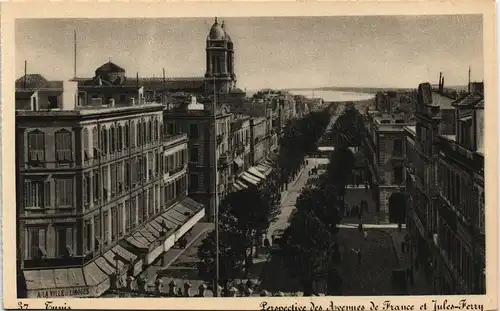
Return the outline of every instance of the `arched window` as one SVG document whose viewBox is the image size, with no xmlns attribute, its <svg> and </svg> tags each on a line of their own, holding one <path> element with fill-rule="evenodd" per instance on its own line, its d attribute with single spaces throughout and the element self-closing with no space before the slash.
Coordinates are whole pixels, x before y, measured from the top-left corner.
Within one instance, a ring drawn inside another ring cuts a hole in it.
<svg viewBox="0 0 500 311">
<path fill-rule="evenodd" d="M 65 162 L 72 161 L 72 133 L 66 129 L 62 129 L 55 133 L 55 145 L 56 157 L 56 161 L 61 162 Z"/>
<path fill-rule="evenodd" d="M 37 129 L 32 131 L 27 134 L 28 158 L 28 162 L 40 162 L 45 161 L 45 151 L 44 132 Z"/>
</svg>

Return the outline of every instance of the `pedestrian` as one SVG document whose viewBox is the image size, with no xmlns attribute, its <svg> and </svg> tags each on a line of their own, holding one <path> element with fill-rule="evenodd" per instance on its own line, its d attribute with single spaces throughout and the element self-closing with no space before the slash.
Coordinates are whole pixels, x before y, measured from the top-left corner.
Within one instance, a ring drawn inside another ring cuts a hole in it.
<svg viewBox="0 0 500 311">
<path fill-rule="evenodd" d="M 179 287 L 177 291 L 177 296 L 179 297 L 183 297 L 184 296 L 182 292 L 182 289 Z"/>
<path fill-rule="evenodd" d="M 155 282 L 155 291 L 158 296 L 160 296 L 162 293 L 163 285 L 163 281 L 160 275 L 157 275 Z"/>
<path fill-rule="evenodd" d="M 266 237 L 264 240 L 264 247 L 266 248 L 270 248 L 270 242 L 268 238 Z"/>
<path fill-rule="evenodd" d="M 357 253 L 358 263 L 358 268 L 361 264 L 362 258 L 361 249 L 358 249 Z"/>
<path fill-rule="evenodd" d="M 359 232 L 362 232 L 363 231 L 363 227 L 362 223 L 359 223 L 358 228 Z"/>
<path fill-rule="evenodd" d="M 367 240 L 368 233 L 366 229 L 364 231 L 364 240 Z"/>
</svg>

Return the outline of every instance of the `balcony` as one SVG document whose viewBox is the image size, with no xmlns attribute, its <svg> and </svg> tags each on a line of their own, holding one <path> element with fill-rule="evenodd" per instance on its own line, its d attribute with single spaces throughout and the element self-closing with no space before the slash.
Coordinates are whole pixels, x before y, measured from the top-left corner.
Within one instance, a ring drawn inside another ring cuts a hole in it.
<svg viewBox="0 0 500 311">
<path fill-rule="evenodd" d="M 171 146 L 188 140 L 187 134 L 185 133 L 180 133 L 182 134 L 173 135 L 169 136 L 171 135 L 164 136 L 163 140 L 163 144 L 164 148 L 165 149 Z"/>
</svg>

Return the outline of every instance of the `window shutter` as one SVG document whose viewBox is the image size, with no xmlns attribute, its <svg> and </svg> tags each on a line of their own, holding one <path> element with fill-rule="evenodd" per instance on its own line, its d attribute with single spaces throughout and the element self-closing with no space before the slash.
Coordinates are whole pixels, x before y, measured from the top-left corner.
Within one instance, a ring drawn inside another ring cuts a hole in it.
<svg viewBox="0 0 500 311">
<path fill-rule="evenodd" d="M 50 208 L 51 206 L 51 184 L 50 180 L 46 180 L 43 185 L 44 195 L 44 203 L 43 203 L 45 208 Z"/>
<path fill-rule="evenodd" d="M 73 255 L 73 228 L 69 227 L 67 228 L 66 229 L 66 247 L 69 253 L 68 255 Z"/>
<path fill-rule="evenodd" d="M 24 207 L 31 207 L 30 200 L 31 196 L 30 187 L 31 183 L 27 180 L 24 181 L 23 189 Z"/>
</svg>

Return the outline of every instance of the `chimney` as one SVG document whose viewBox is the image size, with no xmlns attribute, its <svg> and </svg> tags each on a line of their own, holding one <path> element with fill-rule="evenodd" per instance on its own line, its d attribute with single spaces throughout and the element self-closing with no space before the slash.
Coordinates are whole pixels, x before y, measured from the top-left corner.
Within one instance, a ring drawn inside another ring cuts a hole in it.
<svg viewBox="0 0 500 311">
<path fill-rule="evenodd" d="M 444 74 L 441 80 L 441 93 L 445 92 L 444 91 Z"/>
<path fill-rule="evenodd" d="M 441 92 L 441 88 L 442 88 L 441 84 L 442 80 L 442 72 L 440 72 L 440 74 L 438 84 L 438 92 Z"/>
<path fill-rule="evenodd" d="M 469 65 L 468 78 L 468 93 L 472 92 L 471 91 L 471 68 Z"/>
<path fill-rule="evenodd" d="M 24 78 L 23 85 L 25 90 L 27 87 L 27 62 L 25 59 L 24 74 Z"/>
</svg>

